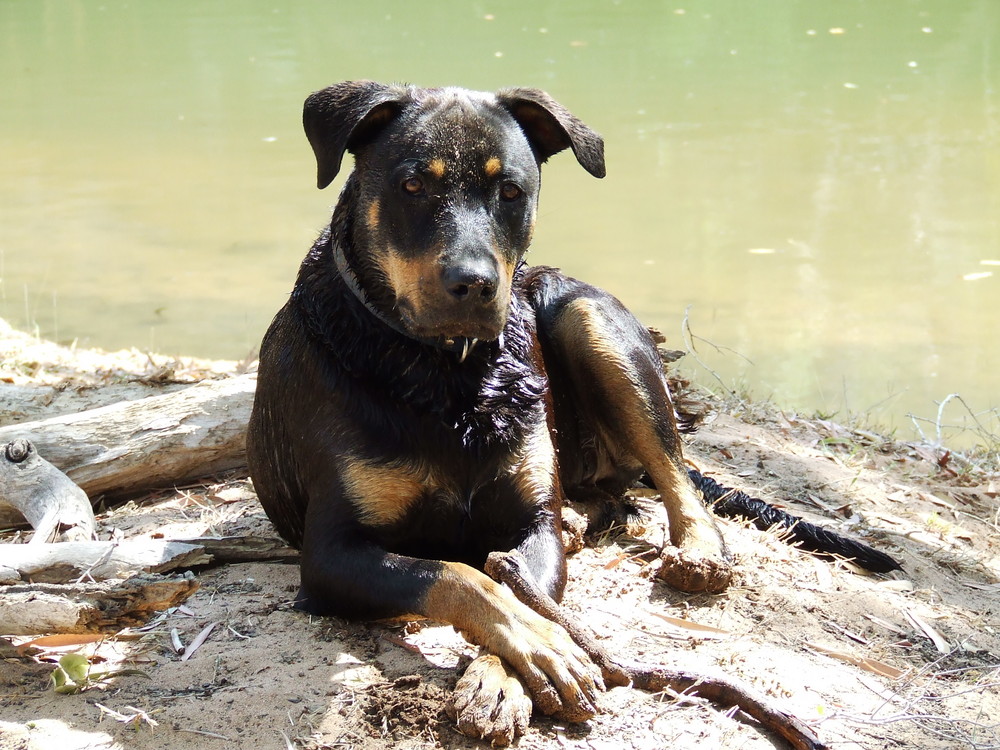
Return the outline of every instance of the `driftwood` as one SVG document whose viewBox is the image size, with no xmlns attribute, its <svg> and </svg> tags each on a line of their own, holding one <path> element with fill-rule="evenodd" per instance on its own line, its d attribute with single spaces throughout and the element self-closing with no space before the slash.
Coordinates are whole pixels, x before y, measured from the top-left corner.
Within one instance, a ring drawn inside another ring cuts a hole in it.
<svg viewBox="0 0 1000 750">
<path fill-rule="evenodd" d="M 245 466 L 245 433 L 256 383 L 256 375 L 245 375 L 218 381 L 206 381 L 168 394 L 114 404 L 74 414 L 0 427 L 0 445 L 19 439 L 31 440 L 41 455 L 65 473 L 92 498 L 104 494 L 123 495 L 154 487 L 172 485 Z"/>
<path fill-rule="evenodd" d="M 113 628 L 116 617 L 125 618 L 118 623 L 120 627 L 139 622 L 152 610 L 163 608 L 138 599 L 124 607 L 120 602 L 131 581 L 141 582 L 139 593 L 150 601 L 173 600 L 162 595 L 163 590 L 152 586 L 155 581 L 189 581 L 190 577 L 156 579 L 153 575 L 191 567 L 257 561 L 289 562 L 298 559 L 298 552 L 276 538 L 242 537 L 203 537 L 187 540 L 159 540 L 12 545 L 0 545 L 0 633 L 16 635 L 55 632 L 80 632 Z M 104 589 L 75 585 L 57 585 L 85 580 L 95 582 L 111 578 L 117 579 L 104 597 Z M 81 590 L 103 613 L 99 618 L 79 602 Z M 175 583 L 177 603 L 191 593 Z M 121 578 L 136 573 L 141 574 L 124 583 Z"/>
<path fill-rule="evenodd" d="M 86 542 L 24 545 L 0 544 L 0 585 L 27 581 L 35 583 L 65 583 L 81 579 L 97 581 L 112 578 L 120 578 L 137 573 L 162 573 L 190 567 L 265 561 L 288 562 L 297 560 L 299 553 L 278 538 L 235 536 L 231 537 L 203 537 L 184 540 L 131 540 L 119 542 Z"/>
<path fill-rule="evenodd" d="M 207 563 L 211 559 L 205 552 L 204 547 L 183 543 L 158 540 L 146 541 L 135 540 L 116 543 L 99 541 L 28 545 L 0 544 L 0 583 L 28 581 L 35 583 L 64 583 L 78 579 L 97 581 L 112 578 L 122 578 L 139 572 L 158 573 Z"/>
<path fill-rule="evenodd" d="M 489 555 L 485 568 L 488 575 L 511 588 L 518 599 L 541 615 L 561 625 L 602 671 L 606 685 L 630 685 L 639 689 L 656 692 L 668 690 L 701 696 L 727 708 L 735 706 L 769 730 L 781 735 L 796 750 L 826 750 L 812 730 L 797 718 L 775 707 L 748 686 L 739 684 L 724 677 L 673 669 L 661 666 L 628 662 L 605 651 L 584 627 L 563 615 L 557 604 L 535 584 L 523 557 L 517 552 L 494 552 Z"/>
<path fill-rule="evenodd" d="M 40 456 L 31 442 L 24 439 L 17 439 L 4 445 L 0 442 L 0 502 L 5 502 L 18 509 L 35 531 L 31 544 L 44 543 L 56 537 L 60 529 L 66 529 L 61 537 L 71 542 L 93 539 L 96 524 L 90 501 L 86 493 L 57 468 Z"/>
<path fill-rule="evenodd" d="M 136 576 L 123 581 L 118 580 L 95 583 L 63 585 L 57 584 L 25 584 L 5 587 L 0 598 L 0 633 L 8 635 L 30 635 L 54 633 L 114 632 L 126 627 L 144 624 L 153 613 L 180 604 L 198 589 L 198 584 L 191 573 L 169 577 L 155 576 Z"/>
</svg>

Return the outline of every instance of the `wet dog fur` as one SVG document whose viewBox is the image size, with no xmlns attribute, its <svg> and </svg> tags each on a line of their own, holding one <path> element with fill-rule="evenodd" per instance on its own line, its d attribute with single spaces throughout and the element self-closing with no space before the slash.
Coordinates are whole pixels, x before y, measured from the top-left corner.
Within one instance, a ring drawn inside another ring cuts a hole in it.
<svg viewBox="0 0 1000 750">
<path fill-rule="evenodd" d="M 524 264 L 534 226 L 542 162 L 568 148 L 589 174 L 604 177 L 603 142 L 599 136 L 541 90 L 511 88 L 492 95 L 453 88 L 423 89 L 362 81 L 338 84 L 309 96 L 304 109 L 304 128 L 317 158 L 319 188 L 331 183 L 348 151 L 355 161 L 330 222 L 304 260 L 290 299 L 275 318 L 262 343 L 258 387 L 248 435 L 249 468 L 262 505 L 282 536 L 302 550 L 299 607 L 313 613 L 368 619 L 419 616 L 450 623 L 485 650 L 458 684 L 454 709 L 462 731 L 503 745 L 525 730 L 532 701 L 538 709 L 571 721 L 592 717 L 601 675 L 561 628 L 538 616 L 481 571 L 489 551 L 516 549 L 523 553 L 538 584 L 558 601 L 567 579 L 559 516 L 564 497 L 620 497 L 643 473 L 654 481 L 668 513 L 670 545 L 664 552 L 660 577 L 683 591 L 721 591 L 729 583 L 731 568 L 724 542 L 685 470 L 675 417 L 657 349 L 649 333 L 611 294 L 547 268 Z"/>
</svg>

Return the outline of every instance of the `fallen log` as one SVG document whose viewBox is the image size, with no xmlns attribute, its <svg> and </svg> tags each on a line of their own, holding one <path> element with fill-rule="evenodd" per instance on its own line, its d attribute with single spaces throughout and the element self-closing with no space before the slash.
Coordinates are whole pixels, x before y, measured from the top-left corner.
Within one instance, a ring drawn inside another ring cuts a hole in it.
<svg viewBox="0 0 1000 750">
<path fill-rule="evenodd" d="M 82 584 L 27 584 L 5 587 L 0 598 L 0 633 L 7 635 L 30 635 L 64 633 L 115 632 L 125 627 L 143 625 L 154 612 L 177 606 L 197 590 L 199 584 L 189 572 L 169 577 L 153 576 L 136 576 L 128 579 Z"/>
<path fill-rule="evenodd" d="M 40 456 L 29 440 L 17 439 L 5 445 L 0 440 L 0 500 L 18 509 L 35 531 L 30 544 L 45 543 L 57 537 L 61 529 L 65 529 L 62 538 L 69 541 L 89 540 L 94 537 L 96 523 L 90 501 L 85 492 L 57 468 Z"/>
<path fill-rule="evenodd" d="M 74 414 L 0 427 L 0 445 L 19 439 L 30 440 L 41 455 L 66 474 L 93 499 L 102 494 L 124 495 L 155 487 L 173 485 L 245 466 L 245 434 L 256 383 L 256 375 L 251 374 L 215 381 L 206 381 L 168 394 L 114 404 Z"/>
<path fill-rule="evenodd" d="M 65 583 L 79 579 L 98 581 L 113 578 L 122 578 L 137 573 L 160 573 L 207 563 L 212 560 L 201 545 L 159 540 L 134 540 L 118 542 L 99 541 L 17 545 L 13 544 L 0 544 L 0 583 L 28 581 L 35 583 Z M 8 589 L 0 589 L 3 594 Z"/>
<path fill-rule="evenodd" d="M 767 699 L 750 688 L 722 676 L 673 669 L 662 666 L 628 662 L 605 651 L 582 625 L 564 616 L 556 603 L 536 585 L 522 555 L 516 552 L 491 552 L 485 566 L 486 573 L 496 580 L 509 586 L 520 601 L 541 615 L 561 625 L 602 671 L 605 683 L 614 686 L 630 685 L 639 689 L 655 692 L 667 690 L 701 696 L 727 708 L 735 706 L 769 730 L 779 734 L 796 750 L 827 750 L 812 730 L 795 717 L 773 706 Z"/>
<path fill-rule="evenodd" d="M 81 578 L 96 581 L 114 578 L 123 578 L 134 573 L 161 573 L 193 567 L 251 562 L 290 562 L 298 560 L 299 553 L 279 538 L 234 536 L 230 537 L 203 537 L 181 540 L 130 540 L 119 542 L 99 541 L 26 545 L 0 544 L 0 585 L 27 581 L 35 583 L 67 583 Z"/>
</svg>

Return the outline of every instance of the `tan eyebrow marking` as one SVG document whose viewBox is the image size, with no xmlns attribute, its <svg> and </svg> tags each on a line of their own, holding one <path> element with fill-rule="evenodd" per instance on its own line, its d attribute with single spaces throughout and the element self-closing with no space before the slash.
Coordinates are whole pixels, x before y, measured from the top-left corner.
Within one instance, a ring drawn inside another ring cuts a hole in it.
<svg viewBox="0 0 1000 750">
<path fill-rule="evenodd" d="M 496 157 L 491 157 L 484 163 L 484 169 L 487 176 L 492 177 L 498 174 L 502 168 L 502 162 Z"/>
<path fill-rule="evenodd" d="M 430 161 L 428 165 L 428 172 L 436 178 L 440 179 L 444 174 L 446 170 L 445 162 L 439 158 L 435 158 Z"/>
</svg>

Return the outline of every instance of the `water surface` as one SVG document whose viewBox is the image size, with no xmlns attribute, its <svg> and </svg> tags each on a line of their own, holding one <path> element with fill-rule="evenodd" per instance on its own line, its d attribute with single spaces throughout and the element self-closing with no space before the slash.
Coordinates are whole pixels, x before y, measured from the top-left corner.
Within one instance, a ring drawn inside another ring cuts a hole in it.
<svg viewBox="0 0 1000 750">
<path fill-rule="evenodd" d="M 344 78 L 367 78 L 489 89 L 518 84 L 543 87 L 607 138 L 608 178 L 596 181 L 564 154 L 546 166 L 538 232 L 530 258 L 607 287 L 680 348 L 685 314 L 703 360 L 729 385 L 807 412 L 865 413 L 908 434 L 910 413 L 933 418 L 940 400 L 957 391 L 977 413 L 1000 406 L 996 385 L 1000 307 L 1000 112 L 998 102 L 1000 3 L 989 0 L 816 3 L 790 0 L 663 2 L 412 3 L 130 2 L 0 0 L 0 164 L 0 316 L 49 338 L 112 349 L 131 346 L 169 353 L 238 358 L 252 350 L 290 288 L 299 261 L 328 215 L 341 181 L 322 193 L 314 188 L 314 163 L 299 124 L 305 94 Z M 687 367 L 707 384 L 715 379 L 689 358 Z M 962 416 L 956 399 L 944 414 L 952 422 Z"/>
</svg>

